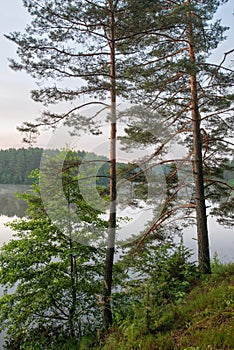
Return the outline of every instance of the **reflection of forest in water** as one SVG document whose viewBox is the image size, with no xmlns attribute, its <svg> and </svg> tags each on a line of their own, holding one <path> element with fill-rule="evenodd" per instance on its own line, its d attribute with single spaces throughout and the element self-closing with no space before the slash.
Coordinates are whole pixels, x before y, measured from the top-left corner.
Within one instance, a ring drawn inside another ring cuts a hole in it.
<svg viewBox="0 0 234 350">
<path fill-rule="evenodd" d="M 19 217 L 23 217 L 27 208 L 27 204 L 22 200 L 16 197 L 16 193 L 23 193 L 30 189 L 29 188 L 29 187 L 25 185 L 12 185 L 0 184 L 0 215 L 4 215 L 10 217 L 16 216 Z"/>
</svg>

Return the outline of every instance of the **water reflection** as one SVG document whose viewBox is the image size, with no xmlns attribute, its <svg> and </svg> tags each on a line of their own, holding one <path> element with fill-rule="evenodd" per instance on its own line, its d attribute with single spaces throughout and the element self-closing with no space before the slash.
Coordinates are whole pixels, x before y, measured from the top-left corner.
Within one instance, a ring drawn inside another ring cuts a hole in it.
<svg viewBox="0 0 234 350">
<path fill-rule="evenodd" d="M 0 247 L 6 242 L 6 243 L 11 239 L 14 234 L 10 228 L 5 226 L 4 224 L 17 218 L 22 218 L 25 214 L 27 208 L 27 204 L 22 200 L 16 197 L 15 193 L 23 193 L 29 190 L 29 186 L 23 185 L 12 185 L 0 184 Z M 4 339 L 4 332 L 0 332 L 0 349 L 3 349 Z M 3 289 L 0 285 L 0 297 L 3 293 Z"/>
<path fill-rule="evenodd" d="M 20 217 L 20 218 L 24 216 L 27 208 L 27 204 L 22 200 L 16 197 L 15 193 L 23 193 L 29 190 L 29 187 L 25 185 L 10 185 L 0 184 L 0 215 L 4 215 L 9 217 L 13 217 L 15 216 Z"/>
</svg>

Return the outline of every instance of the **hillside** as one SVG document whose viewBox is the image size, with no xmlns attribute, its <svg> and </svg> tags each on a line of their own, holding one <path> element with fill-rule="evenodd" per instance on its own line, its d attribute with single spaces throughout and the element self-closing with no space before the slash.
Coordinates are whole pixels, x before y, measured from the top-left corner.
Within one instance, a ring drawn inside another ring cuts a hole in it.
<svg viewBox="0 0 234 350">
<path fill-rule="evenodd" d="M 222 349 L 229 350 L 234 349 L 234 264 L 225 266 L 215 264 L 214 269 L 214 274 L 199 281 L 186 297 L 177 304 L 173 304 L 165 306 L 163 312 L 153 305 L 148 305 L 152 312 L 151 313 L 150 325 L 146 319 L 147 309 L 138 309 L 135 315 L 134 319 L 123 321 L 117 325 L 95 350 L 133 350 L 137 349 L 146 350 L 213 350 Z"/>
</svg>

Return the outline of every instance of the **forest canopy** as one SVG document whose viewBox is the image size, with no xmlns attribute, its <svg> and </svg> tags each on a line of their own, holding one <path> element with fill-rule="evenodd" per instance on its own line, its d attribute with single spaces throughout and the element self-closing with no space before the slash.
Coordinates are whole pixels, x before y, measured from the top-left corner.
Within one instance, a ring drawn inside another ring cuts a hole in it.
<svg viewBox="0 0 234 350">
<path fill-rule="evenodd" d="M 31 148 L 20 148 L 18 149 L 12 148 L 4 150 L 0 150 L 0 184 L 23 184 L 27 185 L 32 184 L 33 179 L 29 177 L 31 171 L 40 168 L 41 159 L 43 155 L 44 149 L 36 147 L 35 148 L 29 147 Z M 61 151 L 57 149 L 46 150 L 46 154 L 54 157 L 60 153 Z M 76 151 L 78 158 L 83 159 L 88 153 L 84 151 Z M 101 158 L 95 154 L 92 153 L 93 159 Z M 101 157 L 104 160 L 108 160 L 104 157 Z M 100 182 L 104 180 L 100 178 Z"/>
<path fill-rule="evenodd" d="M 43 148 L 33 147 L 35 148 L 29 147 L 31 148 L 20 148 L 18 149 L 12 148 L 4 150 L 0 150 L 0 184 L 23 184 L 28 185 L 32 183 L 32 180 L 29 176 L 31 171 L 39 168 L 44 149 Z M 230 170 L 225 170 L 223 175 L 225 180 L 229 182 L 230 184 L 234 182 L 233 168 L 234 164 L 234 158 L 230 163 Z M 46 153 L 52 155 L 50 156 L 55 156 L 61 152 L 60 150 L 56 149 L 46 150 Z M 84 151 L 77 151 L 77 154 L 80 159 L 83 159 L 88 153 Z M 107 179 L 100 177 L 98 181 L 98 185 L 107 185 Z M 108 171 L 106 162 L 105 165 L 105 169 L 99 171 L 99 174 L 101 176 Z M 91 154 L 93 159 L 97 159 L 99 157 L 95 154 Z M 119 170 L 124 165 L 119 163 Z M 102 156 L 103 161 L 108 159 Z M 104 173 L 100 173 L 100 171 Z"/>
</svg>

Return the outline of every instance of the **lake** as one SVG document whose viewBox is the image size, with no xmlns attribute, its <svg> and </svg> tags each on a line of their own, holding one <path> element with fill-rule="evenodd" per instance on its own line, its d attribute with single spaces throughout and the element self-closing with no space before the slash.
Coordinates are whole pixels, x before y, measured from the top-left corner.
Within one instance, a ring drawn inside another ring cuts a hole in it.
<svg viewBox="0 0 234 350">
<path fill-rule="evenodd" d="M 0 185 L 0 245 L 9 241 L 12 237 L 13 233 L 10 228 L 4 226 L 5 223 L 24 216 L 26 208 L 25 203 L 15 197 L 15 192 L 24 192 L 28 190 L 28 186 L 20 185 Z M 234 262 L 234 229 L 226 229 L 217 223 L 214 218 L 209 217 L 208 220 L 210 241 L 211 259 L 216 253 L 222 262 Z M 193 260 L 197 260 L 197 249 L 196 232 L 195 227 L 189 227 L 184 230 L 184 244 L 194 252 Z M 0 349 L 3 349 L 3 334 L 0 337 Z M 2 289 L 0 287 L 0 293 L 2 293 Z"/>
<path fill-rule="evenodd" d="M 12 238 L 13 233 L 10 228 L 4 226 L 5 223 L 24 216 L 26 208 L 27 208 L 25 202 L 15 197 L 15 193 L 28 191 L 29 187 L 25 185 L 0 185 L 0 245 Z M 209 234 L 210 240 L 211 257 L 217 254 L 220 260 L 226 262 L 234 261 L 234 229 L 227 229 L 217 223 L 215 219 L 216 218 L 208 217 Z M 197 252 L 196 231 L 195 227 L 189 227 L 184 229 L 184 242 L 187 247 L 192 249 L 196 260 Z M 139 228 L 139 225 L 144 221 L 141 216 L 140 221 L 135 219 L 133 224 Z"/>
<path fill-rule="evenodd" d="M 13 236 L 13 232 L 9 227 L 5 227 L 4 224 L 17 218 L 25 216 L 24 215 L 27 207 L 25 203 L 21 200 L 16 198 L 15 193 L 22 193 L 28 190 L 28 186 L 22 185 L 10 185 L 0 184 L 0 247 L 5 243 L 3 242 L 8 242 Z M 2 332 L 0 335 L 0 349 L 3 349 L 4 339 L 4 335 Z M 0 295 L 2 295 L 3 290 L 0 286 Z"/>
</svg>

